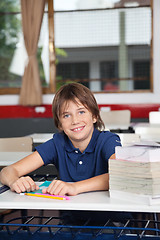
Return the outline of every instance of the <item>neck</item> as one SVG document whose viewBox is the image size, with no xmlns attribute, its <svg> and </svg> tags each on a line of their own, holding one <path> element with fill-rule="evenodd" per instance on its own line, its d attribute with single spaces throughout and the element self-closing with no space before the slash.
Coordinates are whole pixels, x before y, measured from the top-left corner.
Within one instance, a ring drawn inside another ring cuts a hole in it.
<svg viewBox="0 0 160 240">
<path fill-rule="evenodd" d="M 84 140 L 85 139 L 81 140 L 83 139 L 79 140 L 74 140 L 70 139 L 70 140 L 75 148 L 78 148 L 83 154 L 84 151 L 87 147 L 90 142 L 92 137 L 93 131 L 92 132 L 90 135 L 90 137 Z"/>
</svg>

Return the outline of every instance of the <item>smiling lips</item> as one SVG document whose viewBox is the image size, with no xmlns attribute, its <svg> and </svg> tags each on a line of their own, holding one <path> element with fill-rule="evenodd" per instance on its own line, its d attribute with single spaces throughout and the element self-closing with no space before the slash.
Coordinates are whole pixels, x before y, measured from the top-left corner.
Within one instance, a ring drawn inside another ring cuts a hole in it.
<svg viewBox="0 0 160 240">
<path fill-rule="evenodd" d="M 80 127 L 72 129 L 73 133 L 74 132 L 82 131 L 83 130 L 85 126 L 81 126 L 83 127 Z"/>
</svg>

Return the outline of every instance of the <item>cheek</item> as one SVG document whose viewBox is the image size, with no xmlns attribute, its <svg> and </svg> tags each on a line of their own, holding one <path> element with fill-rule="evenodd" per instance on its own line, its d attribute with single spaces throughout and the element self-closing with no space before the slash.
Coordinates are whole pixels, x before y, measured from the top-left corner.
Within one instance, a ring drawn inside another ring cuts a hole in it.
<svg viewBox="0 0 160 240">
<path fill-rule="evenodd" d="M 68 125 L 69 127 L 70 121 L 66 120 L 65 121 L 61 121 L 61 129 L 63 129 L 67 127 Z"/>
<path fill-rule="evenodd" d="M 59 128 L 59 130 L 63 130 L 63 121 L 61 120 L 59 120 L 58 130 Z"/>
</svg>

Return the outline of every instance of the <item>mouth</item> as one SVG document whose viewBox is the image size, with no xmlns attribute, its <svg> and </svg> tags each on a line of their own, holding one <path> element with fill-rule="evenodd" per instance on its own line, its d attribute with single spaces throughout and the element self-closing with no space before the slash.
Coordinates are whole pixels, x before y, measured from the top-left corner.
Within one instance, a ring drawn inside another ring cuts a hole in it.
<svg viewBox="0 0 160 240">
<path fill-rule="evenodd" d="M 85 126 L 81 126 L 83 127 L 80 127 L 72 129 L 73 132 L 79 132 L 83 130 Z"/>
</svg>

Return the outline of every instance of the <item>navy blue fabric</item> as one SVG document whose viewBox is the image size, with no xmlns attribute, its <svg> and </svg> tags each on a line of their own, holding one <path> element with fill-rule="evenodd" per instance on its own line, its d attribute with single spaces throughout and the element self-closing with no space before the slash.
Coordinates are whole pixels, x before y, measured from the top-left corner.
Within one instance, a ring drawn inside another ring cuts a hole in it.
<svg viewBox="0 0 160 240">
<path fill-rule="evenodd" d="M 108 160 L 111 155 L 115 153 L 115 147 L 121 145 L 119 136 L 113 133 L 106 131 L 101 132 L 95 129 L 92 136 L 91 140 L 89 144 L 82 154 L 79 149 L 75 148 L 67 136 L 63 133 L 58 133 L 54 134 L 52 139 L 40 145 L 36 148 L 43 160 L 45 165 L 50 164 L 54 164 L 59 172 L 60 179 L 64 181 L 73 182 L 82 180 L 86 179 L 108 172 Z"/>
<path fill-rule="evenodd" d="M 121 146 L 119 135 L 106 131 L 101 132 L 96 129 L 95 128 L 93 134 L 89 144 L 82 154 L 79 149 L 75 148 L 67 136 L 63 132 L 54 134 L 52 139 L 40 145 L 36 148 L 43 160 L 45 165 L 50 164 L 54 164 L 58 170 L 60 179 L 67 182 L 73 182 L 82 180 L 90 178 L 98 175 L 103 174 L 108 172 L 108 160 L 111 155 L 115 153 L 115 146 Z M 119 221 L 123 222 L 123 219 L 130 218 L 130 214 L 126 213 L 114 212 L 76 211 L 60 211 L 64 222 L 64 224 L 80 224 L 90 218 L 96 222 L 96 224 L 100 224 L 108 219 L 111 219 L 115 221 Z"/>
</svg>

